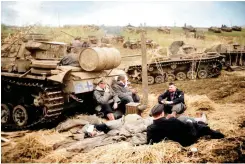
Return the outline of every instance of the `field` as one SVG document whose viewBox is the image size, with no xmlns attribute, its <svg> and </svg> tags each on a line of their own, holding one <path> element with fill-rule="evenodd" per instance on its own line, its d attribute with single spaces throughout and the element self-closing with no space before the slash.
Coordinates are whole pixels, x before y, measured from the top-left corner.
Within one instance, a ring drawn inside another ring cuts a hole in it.
<svg viewBox="0 0 245 164">
<path fill-rule="evenodd" d="M 245 71 L 232 72 L 222 71 L 222 74 L 217 78 L 183 81 L 176 81 L 177 87 L 184 91 L 187 107 L 186 114 L 194 117 L 198 111 L 202 111 L 206 113 L 208 117 L 208 124 L 213 129 L 219 130 L 225 134 L 225 138 L 216 140 L 203 137 L 196 143 L 188 147 L 183 147 L 176 143 L 169 141 L 163 141 L 157 144 L 151 145 L 132 146 L 124 142 L 98 147 L 88 151 L 73 152 L 65 149 L 54 150 L 53 145 L 58 142 L 66 140 L 71 136 L 71 131 L 60 133 L 54 129 L 32 131 L 14 132 L 9 132 L 7 136 L 10 142 L 2 144 L 1 162 L 16 162 L 55 163 L 59 162 L 72 163 L 76 162 L 97 163 L 103 162 L 114 163 L 144 163 L 187 162 L 214 162 L 218 163 L 229 162 L 245 162 L 245 88 Z M 205 48 L 218 43 L 239 43 L 245 46 L 245 29 L 241 32 L 237 32 L 216 34 L 210 33 L 205 29 L 206 40 L 199 40 L 192 38 L 186 38 L 180 28 L 174 28 L 172 34 L 159 34 L 152 28 L 147 30 L 147 38 L 154 39 L 161 47 L 168 47 L 174 40 L 182 40 L 189 44 L 195 45 L 200 51 Z M 95 31 L 90 31 L 82 30 L 78 27 L 57 28 L 41 27 L 34 27 L 32 32 L 40 32 L 48 34 L 52 36 L 52 40 L 61 41 L 68 43 L 72 41 L 72 37 L 60 32 L 63 31 L 75 36 L 87 37 L 89 35 L 95 35 L 100 37 L 106 34 L 103 30 Z M 167 87 L 167 83 L 150 85 L 149 88 L 149 101 L 147 110 L 143 113 L 143 117 L 147 117 L 151 108 L 157 103 L 157 96 L 163 92 Z M 140 50 L 123 49 L 121 43 L 113 45 L 120 50 L 122 56 L 135 55 L 140 54 Z M 128 33 L 122 31 L 120 34 L 126 37 L 139 39 L 140 35 Z M 121 67 L 127 66 L 128 62 L 139 59 L 140 57 L 124 58 Z M 142 89 L 140 84 L 132 84 L 139 92 L 142 97 Z M 198 151 L 190 151 L 195 147 Z"/>
</svg>

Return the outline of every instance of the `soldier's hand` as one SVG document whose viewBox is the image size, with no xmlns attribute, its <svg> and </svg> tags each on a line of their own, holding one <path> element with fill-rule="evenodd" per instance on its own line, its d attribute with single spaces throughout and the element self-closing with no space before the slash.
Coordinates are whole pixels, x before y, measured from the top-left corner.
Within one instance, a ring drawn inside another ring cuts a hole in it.
<svg viewBox="0 0 245 164">
<path fill-rule="evenodd" d="M 132 93 L 136 93 L 136 90 L 135 89 L 131 89 L 131 90 Z"/>
<path fill-rule="evenodd" d="M 118 108 L 118 104 L 116 103 L 113 104 L 113 109 L 117 109 Z"/>
<path fill-rule="evenodd" d="M 166 104 L 170 104 L 169 105 L 174 103 L 171 101 L 165 101 L 162 103 Z"/>
</svg>

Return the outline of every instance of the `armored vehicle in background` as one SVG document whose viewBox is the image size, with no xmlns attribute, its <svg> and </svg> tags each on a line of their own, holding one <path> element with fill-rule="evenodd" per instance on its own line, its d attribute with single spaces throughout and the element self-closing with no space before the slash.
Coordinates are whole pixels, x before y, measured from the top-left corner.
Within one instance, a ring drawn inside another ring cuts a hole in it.
<svg viewBox="0 0 245 164">
<path fill-rule="evenodd" d="M 221 33 L 221 28 L 215 27 L 211 26 L 213 27 L 211 27 L 207 30 L 215 33 Z"/>
<path fill-rule="evenodd" d="M 222 67 L 222 61 L 223 57 L 216 52 L 205 53 L 205 52 L 200 53 L 196 52 L 194 47 L 187 45 L 182 41 L 177 41 L 172 43 L 172 44 L 169 48 L 170 56 L 164 56 L 158 55 L 152 56 L 151 60 L 149 60 L 148 64 L 148 83 L 151 84 L 158 83 L 162 83 L 168 81 L 194 79 L 198 78 L 203 79 L 217 76 L 221 73 Z M 133 82 L 140 83 L 142 79 L 141 74 L 141 61 L 139 60 L 134 62 L 130 62 L 131 64 L 126 70 L 129 77 Z"/>
<path fill-rule="evenodd" d="M 97 44 L 98 42 L 98 38 L 95 36 L 90 35 L 89 37 L 88 35 L 88 39 L 91 44 Z"/>
<path fill-rule="evenodd" d="M 124 41 L 124 36 L 119 36 L 121 35 L 117 36 L 114 36 L 113 40 L 117 43 L 123 43 Z"/>
<path fill-rule="evenodd" d="M 184 31 L 191 32 L 196 32 L 196 30 L 193 26 L 189 25 L 187 26 L 182 27 Z"/>
<path fill-rule="evenodd" d="M 237 44 L 232 44 L 228 45 L 222 44 L 215 45 L 205 50 L 205 52 L 215 52 L 219 53 L 224 56 L 225 56 L 224 69 L 231 70 L 238 70 L 245 69 L 245 46 L 243 46 L 239 44 L 235 43 Z"/>
<path fill-rule="evenodd" d="M 238 26 L 232 26 L 232 30 L 235 31 L 242 31 L 242 27 Z"/>
<path fill-rule="evenodd" d="M 81 110 L 93 113 L 94 105 L 92 96 L 93 86 L 93 81 L 101 77 L 105 77 L 109 84 L 116 76 L 125 74 L 125 72 L 115 68 L 120 64 L 121 60 L 120 54 L 118 50 L 114 48 L 95 47 L 87 48 L 82 48 L 76 53 L 71 52 L 67 54 L 67 44 L 65 43 L 46 40 L 42 34 L 30 34 L 13 41 L 2 41 L 1 54 L 1 87 L 2 91 L 1 112 L 1 122 L 2 128 L 13 129 L 21 129 L 30 128 L 38 124 L 55 120 L 67 109 L 75 106 Z"/>
<path fill-rule="evenodd" d="M 123 43 L 123 47 L 126 48 L 135 49 L 139 48 L 139 42 L 141 42 L 136 40 L 136 39 L 129 39 Z"/>
<path fill-rule="evenodd" d="M 222 25 L 221 28 L 222 31 L 228 32 L 232 32 L 232 28 L 225 26 L 227 25 Z"/>
<path fill-rule="evenodd" d="M 157 31 L 162 33 L 169 34 L 170 34 L 171 30 L 170 28 L 164 27 L 160 27 L 156 29 L 158 30 Z"/>
<path fill-rule="evenodd" d="M 126 48 L 134 49 L 141 48 L 141 41 L 139 40 L 127 40 L 129 41 L 125 41 L 123 44 L 123 47 Z M 159 45 L 157 43 L 150 39 L 147 39 L 146 42 L 146 48 L 155 48 Z"/>
</svg>

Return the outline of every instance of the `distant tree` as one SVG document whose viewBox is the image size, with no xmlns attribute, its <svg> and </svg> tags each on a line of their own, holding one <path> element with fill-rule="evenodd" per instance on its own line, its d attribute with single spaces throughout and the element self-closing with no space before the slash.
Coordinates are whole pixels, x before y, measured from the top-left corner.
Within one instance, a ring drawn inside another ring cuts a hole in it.
<svg viewBox="0 0 245 164">
<path fill-rule="evenodd" d="M 5 24 L 1 24 L 1 31 L 7 30 L 7 26 Z"/>
</svg>

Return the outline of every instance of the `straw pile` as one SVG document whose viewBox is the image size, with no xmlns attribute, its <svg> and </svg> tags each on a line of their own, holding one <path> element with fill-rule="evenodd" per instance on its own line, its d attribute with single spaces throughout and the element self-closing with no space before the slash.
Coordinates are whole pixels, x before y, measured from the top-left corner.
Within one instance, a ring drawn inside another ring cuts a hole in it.
<svg viewBox="0 0 245 164">
<path fill-rule="evenodd" d="M 79 154 L 73 157 L 72 160 L 74 162 L 106 162 L 111 163 L 115 162 L 136 163 L 152 163 L 173 162 L 181 162 L 181 160 L 178 156 L 181 152 L 181 147 L 179 144 L 172 142 L 163 142 L 153 145 L 154 146 L 144 145 L 135 147 L 131 146 L 124 142 L 122 142 L 123 143 L 109 145 L 97 148 L 87 153 L 83 154 Z"/>
<path fill-rule="evenodd" d="M 192 162 L 241 162 L 245 152 L 242 152 L 241 146 L 242 144 L 244 148 L 245 137 L 238 137 L 234 138 L 227 138 L 219 140 L 202 140 L 192 146 L 188 147 L 183 147 L 177 143 L 169 141 L 165 142 L 163 141 L 159 143 L 152 145 L 145 145 L 134 147 L 130 146 L 126 143 L 122 143 L 110 145 L 105 146 L 97 148 L 87 153 L 75 155 L 71 160 L 73 162 L 100 163 L 101 162 L 112 163 L 116 162 L 121 163 L 167 163 Z M 193 147 L 197 149 L 197 151 L 192 151 Z"/>
<path fill-rule="evenodd" d="M 205 111 L 209 113 L 213 111 L 217 108 L 217 104 L 211 100 L 205 95 L 185 95 L 185 101 L 187 108 L 187 112 L 188 112 L 193 114 L 198 111 Z"/>
<path fill-rule="evenodd" d="M 38 160 L 35 160 L 35 162 L 42 163 L 48 163 L 46 162 L 53 163 L 67 163 L 71 160 L 69 160 L 72 156 L 73 154 L 71 152 L 67 152 L 66 149 L 58 149 L 60 150 L 56 150 L 46 156 L 43 156 L 45 157 Z"/>
<path fill-rule="evenodd" d="M 41 138 L 42 137 L 34 134 L 30 134 L 32 135 L 28 135 L 16 141 L 16 144 L 11 145 L 11 147 L 3 149 L 2 150 L 2 162 L 16 162 L 20 163 L 25 162 L 33 162 L 34 159 L 38 159 L 42 157 L 47 155 L 52 149 L 52 147 L 50 146 L 48 146 L 40 142 Z"/>
</svg>

